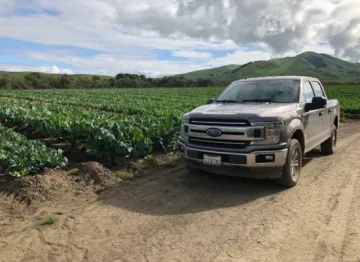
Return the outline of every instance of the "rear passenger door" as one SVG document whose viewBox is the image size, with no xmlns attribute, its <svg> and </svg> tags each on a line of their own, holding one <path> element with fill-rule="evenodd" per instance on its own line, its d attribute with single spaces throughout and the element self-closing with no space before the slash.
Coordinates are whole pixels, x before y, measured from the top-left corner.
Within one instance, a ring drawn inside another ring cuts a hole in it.
<svg viewBox="0 0 360 262">
<path fill-rule="evenodd" d="M 329 108 L 326 107 L 320 111 L 321 121 L 321 130 L 322 138 L 320 139 L 324 140 L 328 138 L 331 133 L 331 115 L 329 112 Z M 326 94 L 325 94 L 321 85 L 318 81 L 311 81 L 311 84 L 313 88 L 316 97 L 317 96 L 321 96 L 325 98 L 326 98 Z"/>
<path fill-rule="evenodd" d="M 321 121 L 320 110 L 312 110 L 308 112 L 304 112 L 302 116 L 306 135 L 305 147 L 307 148 L 311 148 L 315 147 L 320 135 L 321 131 Z M 302 92 L 304 103 L 311 103 L 313 98 L 315 95 L 315 93 L 310 82 L 311 81 L 305 81 L 303 87 L 303 92 Z"/>
</svg>

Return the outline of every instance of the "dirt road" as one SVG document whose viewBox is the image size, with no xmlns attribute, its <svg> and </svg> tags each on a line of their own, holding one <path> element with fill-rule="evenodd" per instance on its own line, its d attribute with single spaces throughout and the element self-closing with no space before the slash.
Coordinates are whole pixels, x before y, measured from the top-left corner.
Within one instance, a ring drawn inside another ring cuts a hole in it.
<svg viewBox="0 0 360 262">
<path fill-rule="evenodd" d="M 0 212 L 0 261 L 168 261 L 337 261 L 360 261 L 360 124 L 354 123 L 341 126 L 337 154 L 325 157 L 315 151 L 306 158 L 300 182 L 295 188 L 285 190 L 272 181 L 257 181 L 202 174 L 198 175 L 189 174 L 181 167 L 176 171 L 163 174 L 155 174 L 121 186 L 101 195 L 99 199 L 89 199 L 85 201 L 74 200 L 73 204 L 59 202 L 47 204 L 35 213 L 20 217 L 14 217 Z M 45 213 L 57 214 L 56 224 L 44 226 L 39 224 L 39 216 Z"/>
</svg>

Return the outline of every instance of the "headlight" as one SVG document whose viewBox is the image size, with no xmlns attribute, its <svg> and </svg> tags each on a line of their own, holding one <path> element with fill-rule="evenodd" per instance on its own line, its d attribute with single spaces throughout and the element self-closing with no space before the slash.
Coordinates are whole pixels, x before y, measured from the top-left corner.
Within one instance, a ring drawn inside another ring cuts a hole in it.
<svg viewBox="0 0 360 262">
<path fill-rule="evenodd" d="M 264 127 L 264 140 L 262 141 L 253 141 L 252 144 L 275 144 L 279 143 L 280 139 L 281 132 L 284 125 L 284 122 L 282 121 L 278 121 L 280 122 L 268 122 L 254 123 L 250 124 L 253 126 Z"/>
<path fill-rule="evenodd" d="M 181 126 L 180 135 L 182 137 L 187 137 L 188 135 L 188 129 L 189 119 L 185 119 L 183 118 L 181 122 Z"/>
</svg>

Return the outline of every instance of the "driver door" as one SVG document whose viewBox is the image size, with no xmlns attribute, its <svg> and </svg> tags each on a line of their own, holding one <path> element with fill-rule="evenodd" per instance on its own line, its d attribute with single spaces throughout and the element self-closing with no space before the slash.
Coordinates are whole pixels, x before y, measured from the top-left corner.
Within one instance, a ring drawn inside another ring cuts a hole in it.
<svg viewBox="0 0 360 262">
<path fill-rule="evenodd" d="M 332 126 L 330 117 L 331 115 L 329 112 L 329 108 L 326 107 L 321 110 L 321 135 L 322 133 L 321 139 L 324 140 L 328 138 L 331 135 L 332 131 Z M 311 84 L 313 88 L 315 95 L 315 96 L 319 96 L 326 97 L 322 87 L 319 82 L 315 81 L 312 81 Z"/>
<path fill-rule="evenodd" d="M 305 136 L 305 150 L 314 148 L 317 144 L 318 139 L 319 139 L 322 134 L 321 123 L 321 113 L 320 115 L 321 110 L 311 110 L 308 112 L 303 111 L 302 118 L 304 125 L 306 138 Z M 305 81 L 303 86 L 303 90 L 304 106 L 305 108 L 305 103 L 311 103 L 313 98 L 314 96 L 315 98 L 315 93 L 311 84 L 309 81 Z"/>
</svg>

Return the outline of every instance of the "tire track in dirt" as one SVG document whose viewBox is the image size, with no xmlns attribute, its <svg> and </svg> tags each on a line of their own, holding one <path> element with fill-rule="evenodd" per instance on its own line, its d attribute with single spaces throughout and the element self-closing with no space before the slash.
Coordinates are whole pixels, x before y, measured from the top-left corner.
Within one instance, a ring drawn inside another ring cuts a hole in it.
<svg viewBox="0 0 360 262">
<path fill-rule="evenodd" d="M 159 230 L 153 230 L 147 240 L 147 247 L 151 246 L 155 246 L 160 243 L 158 250 L 163 250 L 168 256 L 172 253 L 166 253 L 170 246 L 176 246 L 175 250 L 182 250 L 180 257 L 184 260 L 189 259 L 193 261 L 201 261 L 201 258 L 188 257 L 184 254 L 191 253 L 177 237 L 187 232 L 189 239 L 195 240 L 199 237 L 192 235 L 192 232 L 197 232 L 204 237 L 204 231 L 206 238 L 211 241 L 206 243 L 202 243 L 202 247 L 211 246 L 212 250 L 205 253 L 209 254 L 214 253 L 209 259 L 214 259 L 220 261 L 228 261 L 244 258 L 252 259 L 247 253 L 252 253 L 257 254 L 253 259 L 258 259 L 255 257 L 269 257 L 272 245 L 274 250 L 273 254 L 279 253 L 283 250 L 289 250 L 286 246 L 286 237 L 290 236 L 291 227 L 294 223 L 294 217 L 298 217 L 301 222 L 301 212 L 292 206 L 288 201 L 284 201 L 285 197 L 296 198 L 302 198 L 293 191 L 302 191 L 305 189 L 300 187 L 299 188 L 283 192 L 275 196 L 266 198 L 252 203 L 245 208 L 241 208 L 238 212 L 228 212 L 228 209 L 219 216 L 219 212 L 211 212 L 211 219 L 208 214 L 197 223 L 196 218 L 200 216 L 199 214 L 186 216 L 187 223 L 181 226 L 179 230 L 174 230 L 184 217 L 176 216 L 176 221 L 166 220 L 169 224 L 169 229 L 166 222 L 162 221 L 151 223 L 155 228 L 157 223 L 162 224 L 162 232 Z M 305 179 L 303 175 L 302 180 L 311 180 L 314 176 L 318 177 L 318 184 L 327 182 L 325 178 L 321 176 L 328 171 L 332 172 L 336 162 L 332 161 L 338 156 L 336 155 L 323 160 L 323 159 L 315 161 L 311 166 L 305 168 Z M 326 194 L 316 195 L 317 186 L 312 186 L 311 194 L 302 199 L 302 206 L 297 206 L 307 212 L 309 196 L 318 197 L 318 201 L 313 211 L 318 212 L 317 208 L 328 209 L 326 204 L 328 200 Z M 315 230 L 326 220 L 322 214 L 315 214 L 321 223 L 317 223 L 309 232 L 311 239 L 321 234 Z M 172 245 L 161 245 L 159 238 L 176 239 Z M 282 236 L 285 240 L 281 242 L 285 247 L 276 248 L 277 243 L 267 243 L 273 238 L 278 242 Z M 147 255 L 155 261 L 165 259 L 166 255 L 160 257 L 156 250 L 153 255 Z M 326 166 L 315 173 L 309 169 L 316 168 L 319 161 Z M 357 137 L 352 137 L 345 140 L 343 147 L 357 139 Z M 219 255 L 214 252 L 214 248 L 221 246 L 219 250 L 225 249 L 224 253 Z M 218 219 L 216 226 L 206 225 L 208 220 L 215 220 Z M 245 233 L 241 234 L 231 229 L 236 228 L 242 231 L 245 229 Z M 250 251 L 259 244 L 263 245 L 261 249 Z M 236 244 L 231 244 L 231 242 L 240 243 L 249 243 L 244 246 Z M 201 230 L 201 227 L 211 228 L 211 231 Z M 326 193 L 331 193 L 331 184 L 327 189 Z M 341 155 L 345 153 L 345 149 L 338 152 Z M 302 221 L 297 230 L 301 232 Z M 299 255 L 299 261 L 303 261 L 304 257 Z M 314 254 L 310 252 L 309 257 L 310 261 Z M 272 258 L 281 260 L 281 255 L 279 257 L 275 256 Z M 195 223 L 198 228 L 191 228 Z M 316 241 L 309 244 L 311 250 L 311 244 L 316 244 Z M 346 160 L 347 156 L 338 161 Z M 204 242 L 202 239 L 197 242 Z M 336 185 L 339 181 L 335 181 Z M 304 221 L 309 218 L 307 216 Z M 265 235 L 269 235 L 268 239 Z"/>
<path fill-rule="evenodd" d="M 320 253 L 313 249 L 313 245 L 322 247 L 321 243 L 322 233 L 325 229 L 326 221 L 330 221 L 332 216 L 331 211 L 331 206 L 334 202 L 334 196 L 341 195 L 336 193 L 331 196 L 333 185 L 339 186 L 337 181 L 340 177 L 332 182 L 334 183 L 329 183 L 329 179 L 325 177 L 329 171 L 334 172 L 334 168 L 347 156 L 347 152 L 342 152 L 342 159 L 336 164 L 330 161 L 332 157 L 326 161 L 327 167 L 319 171 L 314 172 L 309 169 L 313 169 L 316 161 L 304 168 L 300 185 L 306 184 L 307 189 L 306 196 L 299 195 L 298 192 L 303 191 L 304 188 L 295 188 L 284 193 L 283 197 L 278 197 L 277 202 L 269 206 L 263 207 L 260 214 L 254 214 L 254 216 L 261 215 L 258 224 L 262 221 L 266 221 L 264 224 L 273 230 L 269 232 L 262 232 L 257 237 L 259 245 L 255 245 L 248 247 L 243 257 L 250 261 L 267 258 L 271 261 L 312 261 L 314 254 Z M 312 172 L 311 176 L 317 176 L 317 183 L 323 186 L 320 188 L 315 184 L 308 184 L 306 180 L 314 180 L 308 175 Z M 344 184 L 348 185 L 346 178 L 347 173 L 340 178 L 345 180 Z M 218 261 L 228 261 L 224 256 Z M 345 151 L 352 152 L 355 146 L 353 148 Z M 332 261 L 340 261 L 338 258 Z M 333 260 L 323 260 L 327 262 Z"/>
<path fill-rule="evenodd" d="M 350 262 L 355 260 L 353 259 L 358 257 L 357 262 L 360 261 L 360 244 L 359 246 L 360 238 L 360 200 L 359 202 L 360 196 L 360 170 L 354 170 L 354 172 L 358 172 L 358 177 L 354 184 L 354 188 L 353 195 L 350 207 L 347 215 L 349 219 L 347 220 L 347 224 L 345 230 L 345 235 L 344 240 L 342 244 L 341 257 L 341 262 Z"/>
</svg>

